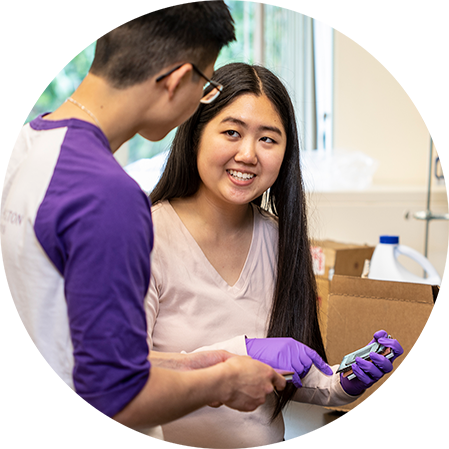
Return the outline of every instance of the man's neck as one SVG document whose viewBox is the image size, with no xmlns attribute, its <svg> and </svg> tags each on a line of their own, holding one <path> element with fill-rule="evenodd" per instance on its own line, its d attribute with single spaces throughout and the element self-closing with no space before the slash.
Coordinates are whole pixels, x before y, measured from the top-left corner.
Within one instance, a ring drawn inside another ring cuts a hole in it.
<svg viewBox="0 0 449 449">
<path fill-rule="evenodd" d="M 143 85 L 122 89 L 117 89 L 113 87 L 102 78 L 89 73 L 72 95 L 74 102 L 66 101 L 52 113 L 46 116 L 45 120 L 59 120 L 75 118 L 89 122 L 100 127 L 109 141 L 112 152 L 117 151 L 120 146 L 134 136 L 139 130 L 139 121 L 143 114 L 148 112 L 148 105 L 150 101 L 151 88 L 146 96 L 138 91 L 145 89 Z"/>
</svg>

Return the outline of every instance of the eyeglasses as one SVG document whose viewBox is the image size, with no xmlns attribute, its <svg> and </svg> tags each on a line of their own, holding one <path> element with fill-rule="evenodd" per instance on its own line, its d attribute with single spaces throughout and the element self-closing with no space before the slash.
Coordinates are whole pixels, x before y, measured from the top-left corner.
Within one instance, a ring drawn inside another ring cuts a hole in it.
<svg viewBox="0 0 449 449">
<path fill-rule="evenodd" d="M 209 92 L 204 94 L 199 103 L 208 104 L 213 102 L 219 95 L 223 89 L 222 85 L 210 79 L 201 72 L 194 64 L 190 63 L 195 71 L 203 78 L 207 81 L 203 89 L 205 92 L 209 86 L 213 86 L 213 89 Z M 172 69 L 168 72 L 160 76 L 156 80 L 157 83 L 174 72 L 180 68 L 187 63 L 182 63 Z"/>
</svg>

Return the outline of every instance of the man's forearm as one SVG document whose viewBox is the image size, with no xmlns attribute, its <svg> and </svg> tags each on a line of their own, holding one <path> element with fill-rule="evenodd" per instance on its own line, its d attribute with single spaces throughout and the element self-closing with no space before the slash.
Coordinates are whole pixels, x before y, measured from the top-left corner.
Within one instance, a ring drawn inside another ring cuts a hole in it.
<svg viewBox="0 0 449 449">
<path fill-rule="evenodd" d="M 241 411 L 252 411 L 265 402 L 266 395 L 272 393 L 274 388 L 281 390 L 285 387 L 285 379 L 277 373 L 270 367 L 247 356 L 231 356 L 226 361 L 207 368 L 179 371 L 152 366 L 149 378 L 143 389 L 139 393 L 122 411 L 115 415 L 114 419 L 125 425 L 138 430 L 163 424 L 177 419 L 206 405 L 218 406 L 222 404 Z"/>
<path fill-rule="evenodd" d="M 195 369 L 200 369 L 209 367 L 225 361 L 231 357 L 236 356 L 224 350 L 215 350 L 213 351 L 206 351 L 195 353 L 168 353 L 153 351 L 151 351 L 149 358 L 151 362 L 152 366 L 181 371 L 187 371 Z"/>
<path fill-rule="evenodd" d="M 152 366 L 149 379 L 141 392 L 120 412 L 114 416 L 115 420 L 127 426 L 138 430 L 163 424 L 177 419 L 211 402 L 213 397 L 210 386 L 219 380 L 214 378 L 220 374 L 214 372 L 206 373 L 202 370 L 180 372 L 162 368 L 156 366 Z M 162 356 L 159 360 L 165 360 Z"/>
<path fill-rule="evenodd" d="M 170 353 L 151 351 L 149 358 L 151 363 L 152 367 L 158 367 L 167 369 L 184 370 L 188 370 L 188 364 L 184 354 L 178 353 Z"/>
</svg>

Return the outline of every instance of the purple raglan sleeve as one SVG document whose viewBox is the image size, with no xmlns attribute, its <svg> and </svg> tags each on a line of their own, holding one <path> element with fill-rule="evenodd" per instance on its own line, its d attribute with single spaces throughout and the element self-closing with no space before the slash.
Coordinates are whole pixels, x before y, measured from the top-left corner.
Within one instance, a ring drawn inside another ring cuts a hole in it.
<svg viewBox="0 0 449 449">
<path fill-rule="evenodd" d="M 147 330 L 143 301 L 149 285 L 150 269 L 150 254 L 153 243 L 153 233 L 149 200 L 133 180 L 128 177 L 113 159 L 100 153 L 99 160 L 85 159 L 81 162 L 69 151 L 64 151 L 61 155 L 46 196 L 38 212 L 35 229 L 38 238 L 48 255 L 64 278 L 70 329 L 74 354 L 73 380 L 76 392 L 93 406 L 110 417 L 124 408 L 140 391 L 148 380 L 150 369 L 146 336 Z"/>
</svg>

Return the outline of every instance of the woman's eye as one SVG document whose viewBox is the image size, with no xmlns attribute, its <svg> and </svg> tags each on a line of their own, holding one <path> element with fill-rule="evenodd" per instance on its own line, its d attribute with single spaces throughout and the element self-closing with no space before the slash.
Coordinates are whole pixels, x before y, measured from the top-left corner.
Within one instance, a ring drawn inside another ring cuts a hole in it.
<svg viewBox="0 0 449 449">
<path fill-rule="evenodd" d="M 268 143 L 277 143 L 274 140 L 268 137 L 262 137 L 261 140 Z"/>
<path fill-rule="evenodd" d="M 236 131 L 232 130 L 228 130 L 225 132 L 228 136 L 233 137 L 238 137 L 239 135 L 240 134 Z"/>
</svg>

